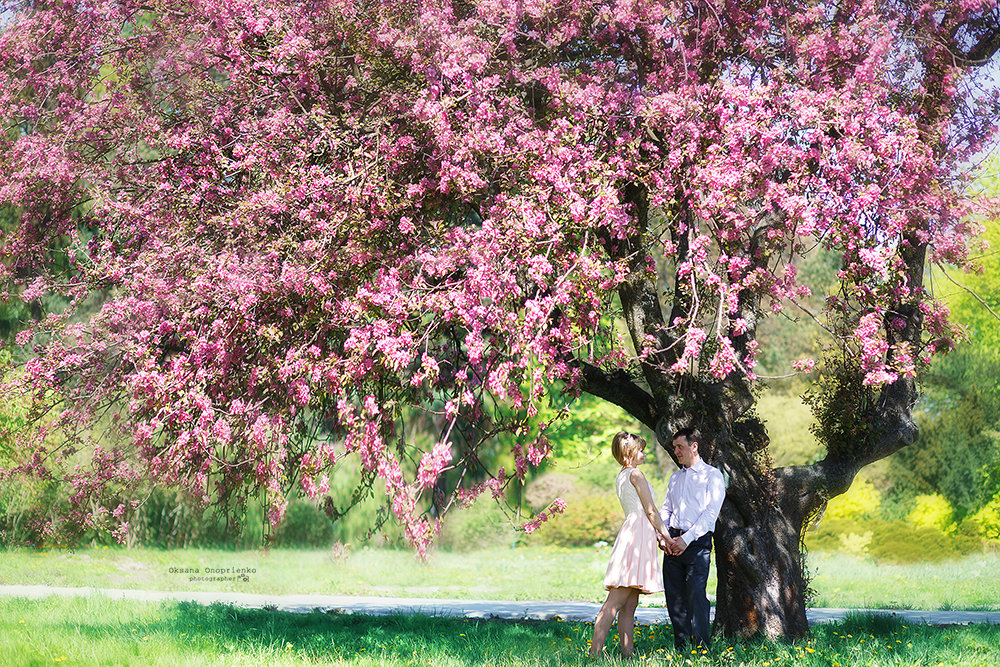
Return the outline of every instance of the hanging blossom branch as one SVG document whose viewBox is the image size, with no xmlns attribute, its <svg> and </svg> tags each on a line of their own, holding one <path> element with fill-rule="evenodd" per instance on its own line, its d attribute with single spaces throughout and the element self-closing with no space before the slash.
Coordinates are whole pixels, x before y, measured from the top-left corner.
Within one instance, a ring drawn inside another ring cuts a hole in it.
<svg viewBox="0 0 1000 667">
<path fill-rule="evenodd" d="M 824 3 L 792 6 L 734 2 L 711 11 L 682 2 L 418 2 L 404 7 L 374 3 L 99 1 L 82 4 L 45 1 L 17 4 L 0 33 L 0 138 L 0 202 L 19 216 L 2 240 L 7 291 L 36 306 L 49 296 L 66 297 L 70 308 L 35 320 L 16 337 L 32 356 L 4 387 L 27 402 L 38 430 L 21 433 L 13 474 L 62 480 L 74 487 L 72 522 L 125 532 L 139 481 L 181 486 L 201 501 L 236 505 L 264 494 L 271 522 L 281 522 L 289 483 L 321 502 L 348 456 L 376 483 L 412 545 L 425 550 L 440 525 L 430 506 L 448 507 L 483 492 L 501 495 L 510 479 L 524 481 L 551 456 L 545 437 L 530 432 L 552 387 L 596 392 L 655 427 L 679 378 L 751 381 L 757 352 L 739 336 L 808 291 L 786 259 L 818 243 L 841 258 L 842 293 L 830 305 L 839 339 L 860 352 L 873 387 L 923 368 L 947 331 L 947 318 L 927 294 L 912 285 L 894 250 L 911 241 L 934 248 L 934 258 L 964 267 L 971 228 L 950 175 L 963 156 L 946 159 L 926 149 L 929 134 L 974 151 L 996 114 L 997 102 L 961 89 L 954 65 L 934 57 L 940 113 L 927 120 L 925 83 L 897 75 L 912 68 L 914 34 L 953 44 L 932 7 L 858 1 L 831 18 Z M 932 324 L 925 339 L 889 344 L 887 312 L 912 301 Z M 437 410 L 449 425 L 426 449 L 409 440 L 402 423 L 409 410 Z M 467 422 L 487 434 L 508 433 L 514 470 L 503 470 L 475 437 L 464 443 L 455 430 Z M 990 7 L 976 0 L 950 11 L 947 18 L 969 26 Z M 658 266 L 679 277 L 669 298 L 656 288 Z M 632 345 L 604 346 L 620 338 L 624 308 Z M 740 303 L 763 304 L 751 314 Z"/>
</svg>

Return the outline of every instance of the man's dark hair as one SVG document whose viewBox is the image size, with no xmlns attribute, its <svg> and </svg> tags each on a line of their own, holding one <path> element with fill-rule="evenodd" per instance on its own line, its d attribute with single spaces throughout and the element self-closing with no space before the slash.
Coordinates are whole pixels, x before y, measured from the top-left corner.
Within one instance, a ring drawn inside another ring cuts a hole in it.
<svg viewBox="0 0 1000 667">
<path fill-rule="evenodd" d="M 688 443 L 696 442 L 700 444 L 702 439 L 702 435 L 698 429 L 688 427 L 690 428 L 682 428 L 675 432 L 671 440 L 672 441 L 679 437 L 685 437 Z"/>
</svg>

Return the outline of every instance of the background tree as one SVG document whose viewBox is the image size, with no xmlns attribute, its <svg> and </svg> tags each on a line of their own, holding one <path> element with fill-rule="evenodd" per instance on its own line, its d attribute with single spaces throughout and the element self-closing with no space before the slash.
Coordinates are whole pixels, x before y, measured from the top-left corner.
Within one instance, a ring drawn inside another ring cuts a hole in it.
<svg viewBox="0 0 1000 667">
<path fill-rule="evenodd" d="M 982 238 L 989 244 L 976 258 L 977 271 L 960 275 L 940 269 L 931 274 L 936 289 L 950 310 L 953 321 L 962 326 L 968 340 L 956 352 L 936 361 L 928 374 L 924 394 L 916 416 L 922 427 L 922 438 L 916 446 L 902 450 L 891 458 L 890 476 L 897 496 L 941 493 L 955 510 L 959 521 L 994 501 L 1000 489 L 1000 328 L 1000 253 L 1000 220 L 986 216 Z M 995 158 L 985 164 L 970 191 L 987 202 L 995 201 L 1000 193 L 1000 162 Z"/>
<path fill-rule="evenodd" d="M 127 528 L 130 486 L 141 479 L 186 486 L 202 498 L 237 504 L 251 492 L 268 493 L 273 521 L 280 521 L 288 483 L 321 498 L 343 456 L 357 457 L 366 480 L 381 479 L 409 539 L 421 550 L 437 529 L 427 510 L 443 471 L 460 477 L 456 500 L 521 479 L 552 450 L 543 433 L 527 429 L 551 387 L 589 393 L 618 405 L 667 442 L 673 428 L 696 423 L 710 438 L 705 456 L 729 475 L 729 494 L 716 533 L 719 575 L 717 623 L 727 634 L 803 635 L 807 630 L 800 541 L 803 526 L 865 466 L 913 442 L 916 379 L 933 354 L 952 346 L 948 318 L 922 287 L 927 262 L 966 263 L 970 229 L 961 192 L 961 164 L 992 134 L 996 94 L 976 87 L 966 73 L 990 61 L 1000 42 L 996 3 L 972 0 L 945 9 L 906 0 L 659 2 L 456 0 L 283 2 L 190 0 L 55 2 L 21 3 L 0 34 L 0 116 L 9 124 L 0 153 L 6 175 L 0 199 L 18 210 L 19 227 L 4 238 L 8 275 L 22 283 L 25 302 L 54 291 L 71 298 L 70 307 L 18 335 L 36 348 L 21 377 L 41 429 L 22 441 L 23 460 L 7 474 L 56 475 L 69 462 L 78 522 Z M 817 464 L 772 470 L 766 461 L 767 432 L 754 412 L 760 322 L 811 294 L 794 269 L 798 258 L 821 246 L 840 259 L 823 316 L 832 341 L 811 394 L 828 454 Z M 484 469 L 479 448 L 500 432 L 513 432 L 512 469 L 500 469 L 469 489 L 462 471 Z M 440 440 L 423 448 L 406 439 L 403 419 L 409 406 L 442 407 Z M 74 321 L 72 312 L 99 288 L 114 292 L 97 315 Z M 477 426 L 475 438 L 457 443 L 450 433 L 459 419 Z M 52 248 L 65 246 L 70 272 L 52 271 Z M 111 428 L 88 429 L 104 416 Z"/>
</svg>

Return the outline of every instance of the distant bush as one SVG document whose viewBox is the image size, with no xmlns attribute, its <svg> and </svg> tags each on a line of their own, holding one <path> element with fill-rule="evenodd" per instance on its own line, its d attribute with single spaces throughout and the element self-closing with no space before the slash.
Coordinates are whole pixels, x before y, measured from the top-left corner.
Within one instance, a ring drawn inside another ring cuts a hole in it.
<svg viewBox="0 0 1000 667">
<path fill-rule="evenodd" d="M 154 489 L 140 506 L 131 521 L 132 536 L 136 543 L 145 546 L 161 548 L 181 548 L 191 546 L 211 546 L 205 543 L 205 533 L 211 531 L 203 520 L 204 510 L 178 490 Z"/>
<path fill-rule="evenodd" d="M 534 513 L 544 510 L 556 498 L 561 497 L 565 499 L 573 496 L 580 495 L 590 485 L 582 485 L 581 480 L 569 473 L 557 471 L 549 471 L 532 480 L 525 488 L 523 494 L 523 500 Z"/>
<path fill-rule="evenodd" d="M 955 559 L 981 550 L 981 540 L 962 535 L 949 535 L 936 528 L 920 526 L 904 522 L 883 522 L 875 530 L 869 554 L 877 560 L 901 563 L 908 563 L 926 561 L 936 562 Z"/>
<path fill-rule="evenodd" d="M 624 519 L 621 505 L 616 496 L 605 491 L 593 489 L 589 492 L 579 492 L 566 499 L 567 505 L 565 512 L 554 516 L 540 526 L 531 537 L 538 542 L 559 546 L 588 546 L 600 541 L 610 542 L 614 540 Z"/>
<path fill-rule="evenodd" d="M 273 539 L 274 546 L 291 547 L 329 547 L 334 544 L 335 525 L 315 503 L 306 499 L 298 498 L 289 502 L 284 519 L 277 529 Z"/>
<path fill-rule="evenodd" d="M 870 536 L 863 549 L 845 549 L 845 545 L 849 543 L 855 545 L 866 535 L 871 535 L 872 531 L 864 524 L 856 519 L 831 517 L 826 515 L 815 529 L 806 533 L 804 542 L 807 550 L 833 552 L 847 551 L 867 555 L 867 545 L 870 541 Z"/>
<path fill-rule="evenodd" d="M 215 507 L 204 508 L 180 491 L 171 489 L 154 489 L 132 520 L 132 538 L 137 545 L 165 548 L 209 547 L 254 548 L 266 543 L 281 547 L 328 547 L 337 542 L 348 543 L 364 541 L 376 523 L 377 508 L 373 502 L 361 504 L 333 522 L 316 502 L 302 497 L 290 497 L 282 522 L 273 528 L 268 524 L 261 501 L 253 498 L 248 501 L 245 511 L 229 520 Z M 401 532 L 396 524 L 387 521 L 372 537 L 375 542 L 399 544 Z"/>
<path fill-rule="evenodd" d="M 877 514 L 881 503 L 881 495 L 871 482 L 861 477 L 857 477 L 847 492 L 833 498 L 829 501 L 824 515 L 825 519 L 853 519 L 873 517 Z"/>
<path fill-rule="evenodd" d="M 824 518 L 816 530 L 806 535 L 805 544 L 808 551 L 828 551 L 852 553 L 887 562 L 906 563 L 926 561 L 935 562 L 953 559 L 978 551 L 983 547 L 981 539 L 960 533 L 948 534 L 935 527 L 918 525 L 904 521 L 886 521 L 875 519 L 830 519 Z"/>
<path fill-rule="evenodd" d="M 16 485 L 8 482 L 0 487 L 0 545 L 7 548 L 26 545 L 37 546 L 50 542 L 62 542 L 61 536 L 47 535 L 46 531 L 51 529 L 51 517 L 49 513 L 63 500 L 56 485 L 35 479 L 19 479 Z"/>
<path fill-rule="evenodd" d="M 989 540 L 1000 540 L 1000 496 L 997 496 L 977 512 L 966 519 L 965 525 L 971 524 L 974 529 L 975 533 Z"/>
<path fill-rule="evenodd" d="M 918 527 L 933 528 L 949 534 L 955 532 L 954 511 L 951 505 L 945 497 L 940 494 L 916 495 L 913 508 L 907 518 L 909 522 Z"/>
<path fill-rule="evenodd" d="M 517 534 L 509 519 L 493 499 L 481 496 L 471 507 L 454 509 L 446 514 L 438 540 L 438 545 L 443 549 L 449 551 L 463 551 L 501 547 L 513 547 Z"/>
</svg>

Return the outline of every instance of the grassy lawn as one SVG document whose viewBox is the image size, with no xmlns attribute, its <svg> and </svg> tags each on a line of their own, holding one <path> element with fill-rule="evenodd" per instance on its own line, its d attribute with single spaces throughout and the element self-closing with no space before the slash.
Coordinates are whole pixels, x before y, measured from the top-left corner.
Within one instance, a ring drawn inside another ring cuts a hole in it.
<svg viewBox="0 0 1000 667">
<path fill-rule="evenodd" d="M 283 594 L 329 594 L 476 599 L 603 601 L 602 580 L 610 548 L 584 548 L 518 547 L 462 553 L 436 552 L 425 563 L 407 551 L 363 548 L 349 551 L 276 549 L 268 551 L 172 550 L 96 548 L 76 551 L 21 549 L 0 554 L 0 584 L 40 584 L 56 586 Z M 941 609 L 1000 609 L 1000 554 L 979 554 L 940 564 L 891 565 L 849 555 L 819 553 L 810 555 L 809 564 L 817 596 L 811 604 L 823 607 Z M 642 596 L 644 604 L 663 605 L 661 596 Z M 715 590 L 714 570 L 708 591 Z"/>
<path fill-rule="evenodd" d="M 585 658 L 592 629 L 587 623 L 482 621 L 425 617 L 372 617 L 315 613 L 299 614 L 177 603 L 158 604 L 91 598 L 52 598 L 43 600 L 0 599 L 0 665 L 302 665 L 533 665 L 594 664 Z M 626 664 L 612 657 L 609 664 L 770 666 L 927 665 L 986 666 L 1000 664 L 1000 627 L 981 625 L 946 628 L 909 626 L 892 619 L 861 617 L 815 627 L 809 639 L 796 643 L 754 641 L 743 643 L 715 642 L 710 652 L 675 654 L 668 627 L 637 627 L 637 660 Z M 611 657 L 619 650 L 614 636 L 606 646 Z"/>
</svg>

